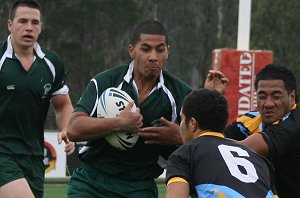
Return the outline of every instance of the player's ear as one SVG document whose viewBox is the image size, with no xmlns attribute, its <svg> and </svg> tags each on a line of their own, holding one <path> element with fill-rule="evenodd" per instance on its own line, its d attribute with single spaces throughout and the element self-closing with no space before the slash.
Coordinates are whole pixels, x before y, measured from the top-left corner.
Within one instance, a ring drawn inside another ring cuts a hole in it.
<svg viewBox="0 0 300 198">
<path fill-rule="evenodd" d="M 196 132 L 198 128 L 198 124 L 195 118 L 193 116 L 190 120 L 188 126 L 189 124 L 189 127 L 190 131 L 195 132 Z"/>
<path fill-rule="evenodd" d="M 128 50 L 129 54 L 132 59 L 134 59 L 134 46 L 130 44 L 129 43 Z"/>
<path fill-rule="evenodd" d="M 167 53 L 166 58 L 167 60 L 170 52 L 170 46 L 168 44 L 167 49 Z"/>
<path fill-rule="evenodd" d="M 43 23 L 41 22 L 40 32 L 39 32 L 40 34 L 43 28 Z"/>
<path fill-rule="evenodd" d="M 292 99 L 290 99 L 292 104 L 294 104 L 296 101 L 296 94 L 295 90 L 292 90 L 291 94 L 290 92 L 290 98 Z"/>
<path fill-rule="evenodd" d="M 11 32 L 12 22 L 13 24 L 12 20 L 8 20 L 7 25 L 9 31 Z"/>
</svg>

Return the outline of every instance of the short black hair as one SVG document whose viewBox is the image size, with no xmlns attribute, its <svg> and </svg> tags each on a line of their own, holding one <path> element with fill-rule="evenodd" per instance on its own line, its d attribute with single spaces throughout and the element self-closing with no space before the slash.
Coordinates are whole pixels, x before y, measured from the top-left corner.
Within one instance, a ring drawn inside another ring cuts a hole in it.
<svg viewBox="0 0 300 198">
<path fill-rule="evenodd" d="M 19 7 L 27 7 L 37 9 L 40 11 L 41 18 L 42 16 L 42 10 L 41 6 L 38 1 L 34 0 L 18 0 L 14 2 L 10 8 L 9 15 L 9 19 L 12 20 L 14 19 L 16 13 L 16 9 Z"/>
<path fill-rule="evenodd" d="M 140 39 L 141 34 L 161 35 L 165 36 L 166 45 L 168 45 L 168 35 L 166 30 L 163 25 L 159 22 L 155 20 L 147 20 L 137 25 L 134 29 L 131 36 L 130 44 L 135 45 Z"/>
<path fill-rule="evenodd" d="M 222 132 L 227 124 L 228 118 L 228 104 L 226 99 L 219 91 L 213 90 L 203 88 L 203 89 L 194 90 L 186 96 L 183 102 L 182 108 L 182 112 L 185 116 L 186 125 L 192 117 L 195 118 L 198 123 L 199 127 L 203 130 L 208 130 L 218 132 Z"/>
<path fill-rule="evenodd" d="M 258 84 L 260 80 L 282 80 L 284 84 L 285 88 L 289 94 L 294 90 L 295 92 L 297 92 L 297 82 L 294 73 L 285 66 L 277 64 L 267 64 L 264 68 L 257 73 L 256 78 L 254 84 L 256 91 L 258 88 Z M 298 94 L 296 93 L 296 104 L 298 101 Z"/>
</svg>

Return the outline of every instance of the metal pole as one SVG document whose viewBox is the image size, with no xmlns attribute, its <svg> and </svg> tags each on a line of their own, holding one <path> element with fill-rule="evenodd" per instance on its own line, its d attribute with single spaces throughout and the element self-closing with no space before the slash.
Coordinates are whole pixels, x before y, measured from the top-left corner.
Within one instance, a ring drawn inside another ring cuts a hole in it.
<svg viewBox="0 0 300 198">
<path fill-rule="evenodd" d="M 237 49 L 240 50 L 249 50 L 250 34 L 250 29 L 251 11 L 251 0 L 239 0 L 239 11 L 238 26 L 238 30 Z"/>
</svg>

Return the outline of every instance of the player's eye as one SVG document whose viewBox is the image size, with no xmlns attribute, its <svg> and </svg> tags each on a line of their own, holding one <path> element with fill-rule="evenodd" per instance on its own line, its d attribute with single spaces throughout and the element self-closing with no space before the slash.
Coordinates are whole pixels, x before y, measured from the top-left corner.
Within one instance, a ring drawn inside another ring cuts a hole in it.
<svg viewBox="0 0 300 198">
<path fill-rule="evenodd" d="M 32 21 L 32 24 L 35 25 L 39 25 L 40 23 L 40 21 L 36 20 Z"/>
<path fill-rule="evenodd" d="M 264 100 L 268 97 L 264 94 L 260 94 L 256 97 L 260 100 Z"/>
</svg>

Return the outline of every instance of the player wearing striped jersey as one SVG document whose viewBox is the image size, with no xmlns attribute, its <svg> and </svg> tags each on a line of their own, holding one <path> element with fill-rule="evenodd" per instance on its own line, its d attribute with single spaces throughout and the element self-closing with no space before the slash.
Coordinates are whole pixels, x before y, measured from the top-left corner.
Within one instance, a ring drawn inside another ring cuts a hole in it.
<svg viewBox="0 0 300 198">
<path fill-rule="evenodd" d="M 171 154 L 168 161 L 166 178 L 167 188 L 167 197 L 172 198 L 184 198 L 189 196 L 189 194 L 193 197 L 254 197 L 273 197 L 273 185 L 272 176 L 273 170 L 271 164 L 264 158 L 245 146 L 239 144 L 233 140 L 225 139 L 222 132 L 228 120 L 228 106 L 225 98 L 217 91 L 205 89 L 196 90 L 189 94 L 184 100 L 180 115 L 181 117 L 180 130 L 184 144 Z"/>
<path fill-rule="evenodd" d="M 300 111 L 297 104 L 297 93 L 296 95 L 297 86 L 295 77 L 292 71 L 281 65 L 269 64 L 257 74 L 255 82 L 255 87 L 257 94 L 258 111 L 251 111 L 240 117 L 225 129 L 225 133 L 226 137 L 238 140 L 243 144 L 252 148 L 259 153 L 270 158 L 275 168 L 275 184 L 279 197 L 287 198 L 294 197 L 299 197 L 300 191 L 300 140 Z"/>
<path fill-rule="evenodd" d="M 167 198 L 186 198 L 190 195 L 193 197 L 216 197 L 249 198 L 266 197 L 270 198 L 274 197 L 274 187 L 272 178 L 273 170 L 271 163 L 266 159 L 245 146 L 239 144 L 233 140 L 225 139 L 222 132 L 228 120 L 228 106 L 225 98 L 218 92 L 214 90 L 202 89 L 191 92 L 184 100 L 180 114 L 181 118 L 180 129 L 184 144 L 175 151 L 169 158 L 167 166 L 166 180 L 167 186 Z"/>
</svg>

